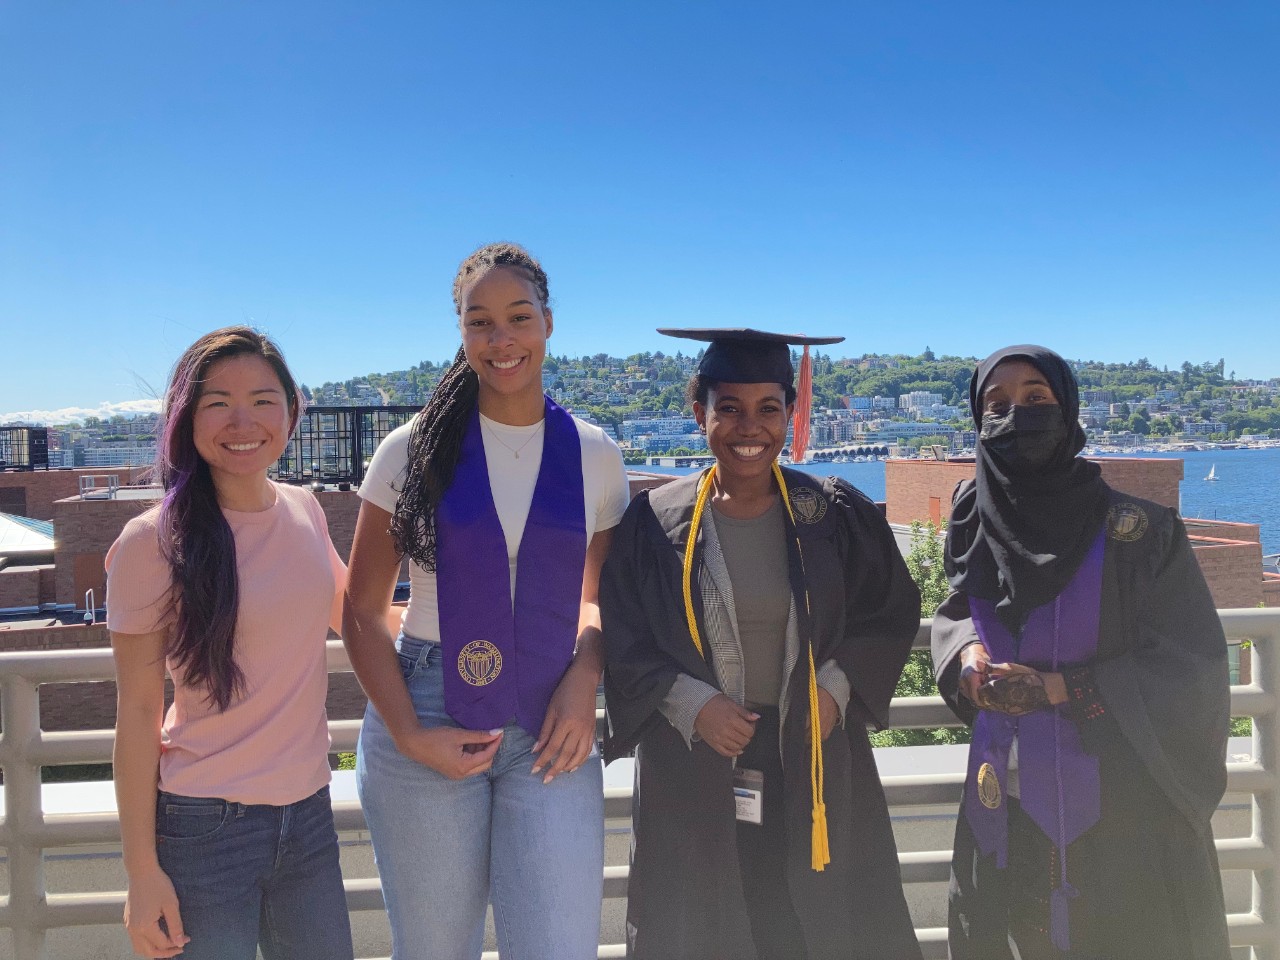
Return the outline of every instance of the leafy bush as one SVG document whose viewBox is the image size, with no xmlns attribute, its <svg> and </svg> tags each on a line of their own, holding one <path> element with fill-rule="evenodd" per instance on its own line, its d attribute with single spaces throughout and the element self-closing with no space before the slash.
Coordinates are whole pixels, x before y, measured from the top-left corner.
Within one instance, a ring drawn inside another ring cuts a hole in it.
<svg viewBox="0 0 1280 960">
<path fill-rule="evenodd" d="M 943 560 L 945 522 L 941 528 L 929 522 L 914 521 L 911 525 L 911 546 L 905 558 L 907 567 L 921 594 L 921 617 L 932 617 L 949 592 Z M 885 746 L 943 745 L 970 742 L 969 729 L 936 728 L 932 729 L 892 729 L 870 735 L 872 746 Z M 927 651 L 913 651 L 909 657 L 895 691 L 897 697 L 938 696 L 931 654 Z"/>
</svg>

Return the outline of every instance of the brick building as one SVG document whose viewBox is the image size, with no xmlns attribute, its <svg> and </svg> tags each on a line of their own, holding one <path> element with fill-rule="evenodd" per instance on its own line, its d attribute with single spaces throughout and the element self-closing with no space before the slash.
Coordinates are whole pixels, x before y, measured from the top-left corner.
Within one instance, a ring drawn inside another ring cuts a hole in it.
<svg viewBox="0 0 1280 960">
<path fill-rule="evenodd" d="M 1264 578 L 1258 525 L 1186 519 L 1186 526 L 1196 555 L 1218 608 L 1254 607 L 1263 604 L 1280 606 L 1280 578 Z M 891 460 L 886 462 L 886 515 L 891 524 L 909 524 L 914 521 L 939 523 L 949 515 L 952 495 L 958 482 L 973 478 L 975 468 L 973 460 Z M 1098 458 L 1104 480 L 1115 489 L 1174 508 L 1179 506 L 1179 485 L 1184 473 L 1182 459 L 1144 458 Z"/>
<path fill-rule="evenodd" d="M 53 520 L 53 504 L 59 500 L 80 495 L 80 477 L 114 477 L 120 486 L 141 483 L 149 467 L 113 467 L 100 469 L 50 470 L 0 470 L 0 512 L 42 520 Z"/>
</svg>

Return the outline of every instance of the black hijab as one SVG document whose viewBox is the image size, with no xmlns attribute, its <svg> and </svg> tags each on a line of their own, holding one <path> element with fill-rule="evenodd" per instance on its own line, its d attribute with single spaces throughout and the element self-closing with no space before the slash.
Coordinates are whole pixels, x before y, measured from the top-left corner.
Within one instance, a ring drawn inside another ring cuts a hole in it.
<svg viewBox="0 0 1280 960">
<path fill-rule="evenodd" d="M 1077 456 L 1087 441 L 1078 420 L 1079 402 L 1078 386 L 1070 367 L 1059 355 L 1041 346 L 1019 345 L 997 350 L 978 365 L 970 382 L 971 411 L 980 435 L 976 447 L 976 483 L 963 488 L 953 507 L 947 535 L 945 565 L 950 585 L 955 589 L 995 602 L 1005 622 L 1020 625 L 1031 610 L 1055 598 L 1076 573 L 1104 522 L 1108 506 L 1108 489 L 1097 465 Z M 1004 360 L 1025 360 L 1041 372 L 1058 401 L 1062 425 L 1049 409 L 1014 408 L 1006 418 L 983 417 L 983 391 L 993 370 Z M 1049 416 L 1058 441 L 1033 468 L 1010 457 L 991 435 L 1003 429 L 1005 441 L 1024 431 L 1015 429 L 1031 411 Z"/>
</svg>

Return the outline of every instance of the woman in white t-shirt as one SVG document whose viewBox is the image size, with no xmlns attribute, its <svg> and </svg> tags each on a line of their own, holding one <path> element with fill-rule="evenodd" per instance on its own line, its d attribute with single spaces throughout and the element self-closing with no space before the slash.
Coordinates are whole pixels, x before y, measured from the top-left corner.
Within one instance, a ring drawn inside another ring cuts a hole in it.
<svg viewBox="0 0 1280 960">
<path fill-rule="evenodd" d="M 596 956 L 603 871 L 602 769 L 595 743 L 595 703 L 602 667 L 597 590 L 600 567 L 628 499 L 619 449 L 599 429 L 576 420 L 542 394 L 542 363 L 553 326 L 546 275 L 537 261 L 519 246 L 494 243 L 464 260 L 453 283 L 463 346 L 421 415 L 389 436 L 377 450 L 365 479 L 351 562 L 343 630 L 353 666 L 370 700 L 359 744 L 358 781 L 391 923 L 394 960 L 471 960 L 482 951 L 486 903 L 492 902 L 500 955 L 506 960 L 583 960 Z M 386 629 L 385 612 L 404 556 L 411 558 L 411 596 L 398 639 Z"/>
</svg>

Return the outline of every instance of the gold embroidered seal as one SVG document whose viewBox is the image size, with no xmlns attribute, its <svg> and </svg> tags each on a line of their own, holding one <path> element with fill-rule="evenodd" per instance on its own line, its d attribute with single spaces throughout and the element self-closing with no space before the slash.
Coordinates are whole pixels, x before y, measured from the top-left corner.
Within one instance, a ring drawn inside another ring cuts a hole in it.
<svg viewBox="0 0 1280 960">
<path fill-rule="evenodd" d="M 475 640 L 465 645 L 460 652 L 458 658 L 458 671 L 465 682 L 474 686 L 484 686 L 496 679 L 501 672 L 503 661 L 502 655 L 496 646 L 486 640 Z"/>
<path fill-rule="evenodd" d="M 792 487 L 789 492 L 792 509 L 797 520 L 807 524 L 814 524 L 820 521 L 826 514 L 828 507 L 825 497 L 818 491 L 808 487 Z"/>
<path fill-rule="evenodd" d="M 1148 519 L 1145 511 L 1135 503 L 1126 502 L 1113 505 L 1107 513 L 1107 523 L 1109 535 L 1112 539 L 1124 542 L 1130 542 L 1138 540 L 1144 536 L 1148 526 Z"/>
<path fill-rule="evenodd" d="M 982 763 L 977 775 L 977 785 L 979 801 L 987 808 L 994 810 L 999 808 L 1001 803 L 1001 791 L 998 777 L 993 766 L 989 763 Z"/>
</svg>

